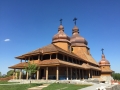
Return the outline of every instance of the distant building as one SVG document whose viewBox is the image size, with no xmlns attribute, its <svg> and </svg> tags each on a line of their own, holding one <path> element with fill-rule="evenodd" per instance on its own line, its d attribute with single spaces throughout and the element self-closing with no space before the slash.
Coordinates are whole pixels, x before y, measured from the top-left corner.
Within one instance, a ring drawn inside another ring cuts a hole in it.
<svg viewBox="0 0 120 90">
<path fill-rule="evenodd" d="M 64 28 L 62 25 L 62 20 L 60 20 L 61 22 L 59 27 L 58 28 L 58 33 L 54 35 L 52 39 L 52 43 L 48 45 L 38 49 L 22 55 L 20 56 L 15 57 L 15 58 L 20 60 L 21 62 L 15 65 L 8 67 L 14 69 L 15 72 L 15 69 L 19 69 L 22 71 L 28 64 L 28 61 L 33 62 L 38 66 L 40 66 L 40 68 L 35 74 L 37 80 L 39 79 L 43 79 L 43 78 L 47 80 L 51 79 L 60 80 L 67 79 L 65 80 L 80 79 L 85 79 L 98 77 L 111 76 L 112 70 L 110 69 L 110 65 L 109 61 L 105 59 L 105 56 L 102 52 L 102 60 L 98 63 L 96 62 L 92 56 L 91 56 L 89 47 L 88 46 L 87 47 L 88 43 L 79 33 L 79 30 L 77 26 L 76 25 L 76 18 L 73 20 L 75 21 L 75 25 L 72 30 L 72 35 L 71 37 L 67 36 L 64 32 Z M 24 79 L 28 79 L 28 74 L 27 72 Z M 21 72 L 19 77 L 21 80 L 21 76 L 23 79 L 22 73 L 23 72 Z M 15 74 L 14 72 L 13 79 L 15 78 Z M 44 42 L 44 38 L 43 36 L 43 40 Z M 102 51 L 103 53 L 103 48 Z"/>
</svg>

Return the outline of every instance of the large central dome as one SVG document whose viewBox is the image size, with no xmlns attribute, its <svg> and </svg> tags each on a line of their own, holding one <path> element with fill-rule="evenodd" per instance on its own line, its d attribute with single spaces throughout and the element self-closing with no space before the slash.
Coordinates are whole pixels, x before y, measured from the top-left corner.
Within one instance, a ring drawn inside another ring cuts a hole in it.
<svg viewBox="0 0 120 90">
<path fill-rule="evenodd" d="M 87 42 L 84 38 L 79 35 L 79 30 L 77 26 L 74 26 L 73 30 L 72 28 L 72 32 L 73 34 L 71 38 L 70 37 L 71 46 L 87 46 L 88 43 Z"/>
</svg>

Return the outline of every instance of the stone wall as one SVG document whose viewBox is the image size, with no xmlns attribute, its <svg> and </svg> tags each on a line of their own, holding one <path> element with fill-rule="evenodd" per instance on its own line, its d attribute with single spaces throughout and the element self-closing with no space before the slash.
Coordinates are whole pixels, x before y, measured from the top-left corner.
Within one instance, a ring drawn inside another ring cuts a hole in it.
<svg viewBox="0 0 120 90">
<path fill-rule="evenodd" d="M 109 76 L 101 76 L 100 78 L 104 80 L 105 80 L 106 83 L 111 83 L 111 80 L 113 80 L 113 77 Z"/>
<path fill-rule="evenodd" d="M 112 85 L 108 87 L 107 86 L 106 90 L 120 90 L 120 85 Z"/>
</svg>

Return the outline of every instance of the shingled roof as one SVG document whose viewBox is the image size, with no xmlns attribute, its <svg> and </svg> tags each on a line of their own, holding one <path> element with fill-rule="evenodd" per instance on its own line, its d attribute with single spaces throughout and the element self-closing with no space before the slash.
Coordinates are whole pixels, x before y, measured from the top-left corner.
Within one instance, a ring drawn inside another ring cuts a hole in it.
<svg viewBox="0 0 120 90">
<path fill-rule="evenodd" d="M 99 65 L 94 59 L 91 55 L 86 54 L 83 49 L 79 48 L 80 49 L 79 52 L 80 53 L 78 57 L 82 58 L 83 59 L 96 65 Z"/>
<path fill-rule="evenodd" d="M 35 50 L 30 52 L 17 57 L 15 58 L 20 59 L 27 57 L 25 56 L 36 55 L 42 53 L 48 53 L 57 52 L 61 52 L 65 54 L 69 55 L 80 60 L 81 60 L 95 64 L 96 65 L 100 65 L 91 57 L 93 56 L 88 55 L 85 53 L 84 52 L 82 49 L 79 51 L 80 55 L 81 56 L 79 56 L 72 52 L 63 50 L 63 49 L 53 44 L 50 44 L 41 48 L 39 48 Z"/>
<path fill-rule="evenodd" d="M 85 60 L 79 57 L 75 54 L 69 51 L 66 51 L 53 44 L 49 44 L 49 45 L 43 47 L 30 52 L 17 57 L 15 58 L 20 59 L 21 59 L 25 57 L 26 56 L 30 55 L 34 55 L 37 54 L 35 55 L 42 53 L 48 53 L 57 52 L 61 52 L 65 54 L 67 54 L 78 59 Z"/>
</svg>

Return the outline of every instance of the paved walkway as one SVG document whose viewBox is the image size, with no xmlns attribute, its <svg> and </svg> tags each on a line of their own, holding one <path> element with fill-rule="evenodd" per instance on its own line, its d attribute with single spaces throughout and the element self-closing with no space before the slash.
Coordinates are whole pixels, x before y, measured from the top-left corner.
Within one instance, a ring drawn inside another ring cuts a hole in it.
<svg viewBox="0 0 120 90">
<path fill-rule="evenodd" d="M 44 84 L 36 87 L 28 88 L 28 90 L 41 90 L 51 84 Z"/>
<path fill-rule="evenodd" d="M 96 88 L 98 88 L 102 86 L 103 87 L 110 86 L 110 84 L 96 84 L 92 85 L 92 86 L 81 89 L 78 90 L 96 90 Z"/>
</svg>

